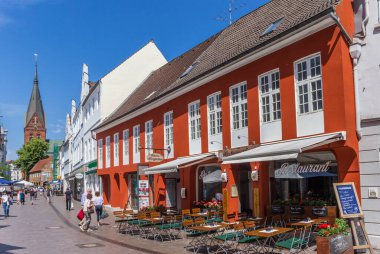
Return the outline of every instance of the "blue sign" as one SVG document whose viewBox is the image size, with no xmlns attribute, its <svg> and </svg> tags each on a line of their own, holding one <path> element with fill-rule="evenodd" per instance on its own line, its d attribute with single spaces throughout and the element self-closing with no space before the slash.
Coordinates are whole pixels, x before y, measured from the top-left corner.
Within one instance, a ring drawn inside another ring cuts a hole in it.
<svg viewBox="0 0 380 254">
<path fill-rule="evenodd" d="M 349 183 L 345 184 L 339 184 L 335 185 L 336 188 L 337 198 L 340 204 L 341 212 L 342 217 L 352 217 L 356 216 L 361 215 L 361 211 L 359 203 L 356 194 L 354 187 L 355 188 L 353 183 Z"/>
</svg>

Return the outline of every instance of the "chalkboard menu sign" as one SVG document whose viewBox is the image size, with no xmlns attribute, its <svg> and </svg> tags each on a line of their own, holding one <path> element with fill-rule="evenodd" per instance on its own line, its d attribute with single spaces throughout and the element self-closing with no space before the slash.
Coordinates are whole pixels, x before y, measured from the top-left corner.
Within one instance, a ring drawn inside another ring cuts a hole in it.
<svg viewBox="0 0 380 254">
<path fill-rule="evenodd" d="M 315 217 L 326 217 L 328 216 L 328 212 L 326 207 L 313 207 L 312 210 L 312 215 Z"/>
<path fill-rule="evenodd" d="M 298 206 L 293 206 L 291 207 L 290 208 L 290 214 L 293 215 L 304 215 L 304 207 Z"/>
<path fill-rule="evenodd" d="M 330 254 L 341 254 L 345 252 L 346 250 L 351 249 L 352 249 L 353 245 L 352 238 L 351 234 L 346 235 L 340 234 L 338 234 L 330 238 Z"/>
<path fill-rule="evenodd" d="M 355 183 L 349 182 L 345 183 L 335 183 L 334 185 L 334 189 L 338 203 L 339 208 L 340 212 L 340 216 L 343 218 L 350 218 L 359 217 L 363 216 L 361 208 L 359 203 L 358 198 L 354 184 Z"/>
<path fill-rule="evenodd" d="M 271 208 L 271 213 L 274 214 L 284 214 L 285 210 L 284 206 L 276 205 L 272 205 Z"/>
</svg>

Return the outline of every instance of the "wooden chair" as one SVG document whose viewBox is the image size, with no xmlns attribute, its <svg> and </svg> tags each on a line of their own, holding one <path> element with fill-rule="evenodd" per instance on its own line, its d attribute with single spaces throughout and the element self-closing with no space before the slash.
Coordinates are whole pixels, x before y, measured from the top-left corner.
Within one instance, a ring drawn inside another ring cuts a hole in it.
<svg viewBox="0 0 380 254">
<path fill-rule="evenodd" d="M 255 222 L 253 221 L 244 221 L 244 228 L 248 231 L 257 229 L 255 228 L 257 227 Z"/>
<path fill-rule="evenodd" d="M 201 217 L 199 217 L 194 220 L 194 224 L 198 226 L 199 225 L 204 225 L 205 223 L 205 219 Z"/>
<path fill-rule="evenodd" d="M 248 216 L 246 212 L 241 212 L 243 213 L 238 213 L 238 220 L 240 221 L 244 221 L 248 219 Z"/>
<path fill-rule="evenodd" d="M 160 212 L 151 212 L 150 214 L 150 218 L 159 218 L 160 216 Z"/>
<path fill-rule="evenodd" d="M 281 215 L 273 215 L 271 221 L 270 225 L 274 227 L 278 226 L 279 227 L 285 226 L 283 224 L 283 223 Z"/>
<path fill-rule="evenodd" d="M 193 214 L 198 213 L 202 212 L 201 211 L 201 209 L 199 208 L 193 208 L 192 211 Z"/>
<path fill-rule="evenodd" d="M 183 220 L 184 220 L 188 218 L 190 218 L 190 209 L 184 209 L 181 211 L 182 219 Z"/>
</svg>

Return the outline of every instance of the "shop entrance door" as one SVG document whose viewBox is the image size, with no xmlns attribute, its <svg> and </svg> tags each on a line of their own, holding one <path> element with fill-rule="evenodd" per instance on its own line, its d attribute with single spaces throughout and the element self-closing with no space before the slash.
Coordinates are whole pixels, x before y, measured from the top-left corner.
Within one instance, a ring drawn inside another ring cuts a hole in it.
<svg viewBox="0 0 380 254">
<path fill-rule="evenodd" d="M 238 179 L 239 179 L 238 185 L 239 201 L 239 212 L 245 212 L 250 215 L 252 214 L 252 182 L 249 177 L 250 175 L 251 170 L 249 165 L 242 165 L 244 166 L 240 167 L 238 171 L 239 173 Z"/>
<path fill-rule="evenodd" d="M 133 174 L 128 174 L 128 188 L 129 196 L 128 200 L 129 204 L 128 206 L 132 209 L 134 210 L 138 210 L 138 181 L 137 174 L 135 173 Z"/>
</svg>

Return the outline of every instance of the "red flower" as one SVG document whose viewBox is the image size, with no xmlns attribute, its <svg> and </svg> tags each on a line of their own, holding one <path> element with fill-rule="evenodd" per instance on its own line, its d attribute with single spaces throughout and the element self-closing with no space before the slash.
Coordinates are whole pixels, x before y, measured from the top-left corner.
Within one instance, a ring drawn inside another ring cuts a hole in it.
<svg viewBox="0 0 380 254">
<path fill-rule="evenodd" d="M 330 227 L 331 226 L 325 223 L 320 225 L 319 224 L 319 229 L 326 229 Z"/>
<path fill-rule="evenodd" d="M 325 231 L 325 235 L 328 236 L 329 234 L 329 232 L 327 231 Z"/>
</svg>

